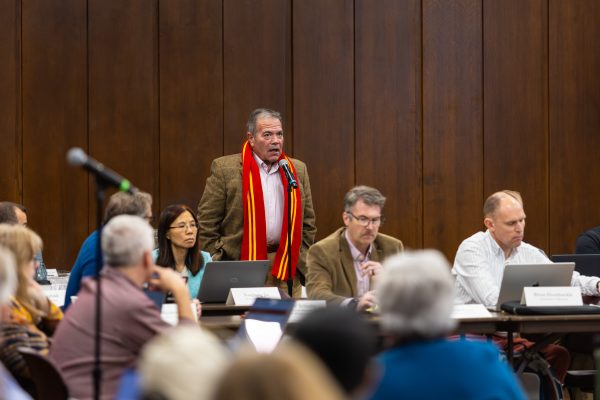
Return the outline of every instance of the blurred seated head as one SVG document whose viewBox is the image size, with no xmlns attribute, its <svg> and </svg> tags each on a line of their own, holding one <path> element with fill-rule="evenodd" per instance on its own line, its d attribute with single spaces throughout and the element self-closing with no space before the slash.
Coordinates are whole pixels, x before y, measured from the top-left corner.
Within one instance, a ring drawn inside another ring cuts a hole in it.
<svg viewBox="0 0 600 400">
<path fill-rule="evenodd" d="M 0 245 L 11 251 L 14 257 L 16 267 L 17 285 L 15 296 L 30 313 L 35 319 L 43 314 L 39 309 L 41 306 L 31 293 L 31 285 L 34 281 L 36 266 L 35 255 L 41 251 L 42 247 L 42 240 L 33 230 L 21 225 L 14 225 L 0 224 Z"/>
<path fill-rule="evenodd" d="M 14 294 L 17 285 L 16 268 L 15 258 L 11 251 L 3 246 L 0 246 L 0 306 L 8 303 L 10 297 Z"/>
<path fill-rule="evenodd" d="M 111 196 L 105 209 L 103 224 L 107 224 L 111 219 L 119 215 L 134 215 L 144 219 L 150 223 L 152 220 L 152 196 L 148 193 L 142 192 L 138 192 L 132 195 L 124 192 L 117 192 Z"/>
<path fill-rule="evenodd" d="M 138 216 L 128 215 L 120 215 L 111 219 L 103 229 L 101 242 L 104 261 L 109 266 L 118 268 L 136 266 L 141 264 L 145 261 L 143 257 L 150 257 L 154 242 L 153 237 L 153 231 L 150 225 L 144 220 Z"/>
<path fill-rule="evenodd" d="M 9 202 L 0 202 L 0 223 L 5 223 L 13 225 L 27 225 L 27 209 L 22 205 L 17 203 Z"/>
<path fill-rule="evenodd" d="M 362 315 L 345 307 L 328 307 L 315 310 L 299 322 L 291 336 L 314 353 L 324 364 L 347 394 L 353 394 L 361 388 L 366 386 L 369 377 L 368 370 L 372 356 L 376 353 L 376 330 L 365 319 Z"/>
<path fill-rule="evenodd" d="M 226 371 L 220 382 L 214 400 L 313 400 L 320 399 L 335 400 L 344 398 L 340 389 L 326 369 L 312 353 L 301 345 L 290 342 L 286 342 L 277 347 L 273 353 L 269 354 L 250 352 L 242 352 Z"/>
<path fill-rule="evenodd" d="M 437 338 L 445 335 L 451 331 L 455 323 L 450 317 L 453 306 L 454 294 L 453 280 L 450 273 L 450 265 L 443 255 L 437 250 L 420 250 L 403 253 L 389 258 L 383 263 L 383 272 L 377 282 L 376 293 L 380 310 L 380 324 L 384 333 L 404 342 L 413 340 Z"/>
<path fill-rule="evenodd" d="M 147 400 L 154 399 L 184 400 L 188 399 L 201 400 L 208 400 L 213 398 L 216 386 L 229 362 L 229 354 L 217 338 L 209 332 L 194 326 L 178 326 L 151 340 L 143 349 L 138 365 L 142 390 L 142 398 Z"/>
</svg>

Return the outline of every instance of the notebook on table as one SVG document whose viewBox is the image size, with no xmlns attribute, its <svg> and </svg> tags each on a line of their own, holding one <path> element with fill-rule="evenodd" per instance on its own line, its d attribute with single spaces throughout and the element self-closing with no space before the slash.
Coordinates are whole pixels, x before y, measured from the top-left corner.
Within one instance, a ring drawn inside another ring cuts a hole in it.
<svg viewBox="0 0 600 400">
<path fill-rule="evenodd" d="M 500 311 L 503 303 L 511 301 L 520 301 L 524 287 L 537 286 L 543 287 L 554 286 L 570 286 L 575 265 L 572 261 L 567 263 L 539 264 L 510 264 L 506 265 L 504 270 L 497 304 L 486 308 L 496 311 Z"/>
<path fill-rule="evenodd" d="M 225 303 L 231 288 L 265 287 L 266 277 L 270 270 L 271 262 L 267 260 L 259 260 L 257 261 L 227 261 L 209 262 L 204 266 L 205 270 L 200 286 L 197 299 L 201 302 L 206 303 Z"/>
</svg>

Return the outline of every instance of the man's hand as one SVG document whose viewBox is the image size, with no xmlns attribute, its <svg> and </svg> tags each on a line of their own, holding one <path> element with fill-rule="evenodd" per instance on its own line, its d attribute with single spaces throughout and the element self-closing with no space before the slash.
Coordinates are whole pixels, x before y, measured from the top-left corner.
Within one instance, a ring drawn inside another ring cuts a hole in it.
<svg viewBox="0 0 600 400">
<path fill-rule="evenodd" d="M 154 266 L 153 270 L 153 274 L 148 283 L 151 290 L 158 290 L 164 292 L 175 292 L 186 289 L 185 282 L 177 272 L 172 269 L 156 266 Z"/>
<path fill-rule="evenodd" d="M 178 310 L 178 315 L 180 320 L 185 319 L 194 321 L 195 319 L 190 306 L 191 300 L 185 282 L 177 272 L 172 269 L 155 266 L 154 265 L 152 277 L 149 282 L 150 289 L 164 291 L 173 293 Z"/>
<path fill-rule="evenodd" d="M 377 275 L 381 273 L 383 269 L 381 264 L 379 262 L 373 261 L 369 261 L 365 262 L 360 265 L 361 271 L 363 276 L 373 276 Z"/>
<path fill-rule="evenodd" d="M 376 304 L 376 300 L 375 296 L 374 291 L 370 291 L 366 293 L 359 299 L 356 307 L 357 311 L 364 311 L 375 306 Z"/>
</svg>

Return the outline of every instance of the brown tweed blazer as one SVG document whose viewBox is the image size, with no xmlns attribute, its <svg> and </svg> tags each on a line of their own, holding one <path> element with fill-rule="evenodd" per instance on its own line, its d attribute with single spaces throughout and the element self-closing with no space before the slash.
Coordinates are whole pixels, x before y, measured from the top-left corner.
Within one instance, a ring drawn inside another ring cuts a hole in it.
<svg viewBox="0 0 600 400">
<path fill-rule="evenodd" d="M 306 280 L 307 294 L 310 299 L 326 300 L 330 303 L 338 304 L 348 298 L 357 298 L 357 288 L 356 275 L 349 245 L 345 237 L 345 226 L 310 247 L 307 257 L 307 275 Z M 387 235 L 379 233 L 372 244 L 371 261 L 383 262 L 385 258 L 403 251 L 402 241 Z"/>
<path fill-rule="evenodd" d="M 211 174 L 207 179 L 204 191 L 198 206 L 199 233 L 201 249 L 209 252 L 214 260 L 238 260 L 240 255 L 243 231 L 242 172 L 241 153 L 218 158 L 212 161 Z M 297 173 L 301 195 L 303 224 L 302 225 L 302 243 L 298 266 L 305 275 L 305 262 L 307 249 L 313 244 L 316 231 L 315 218 L 312 201 L 310 185 L 306 165 L 301 161 L 290 158 Z"/>
</svg>

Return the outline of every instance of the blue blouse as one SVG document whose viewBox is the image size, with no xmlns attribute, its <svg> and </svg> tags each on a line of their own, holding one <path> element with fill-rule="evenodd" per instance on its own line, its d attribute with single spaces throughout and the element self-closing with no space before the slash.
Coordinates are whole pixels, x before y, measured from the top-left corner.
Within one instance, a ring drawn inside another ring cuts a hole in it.
<svg viewBox="0 0 600 400">
<path fill-rule="evenodd" d="M 188 274 L 187 285 L 191 299 L 197 298 L 199 290 L 200 284 L 202 280 L 204 273 L 205 269 L 204 267 L 199 270 L 199 272 L 194 276 L 188 267 Z M 213 261 L 209 253 L 201 250 L 201 254 L 203 258 L 204 266 L 207 263 Z M 155 249 L 152 254 L 154 262 L 158 259 L 159 249 Z"/>
</svg>

